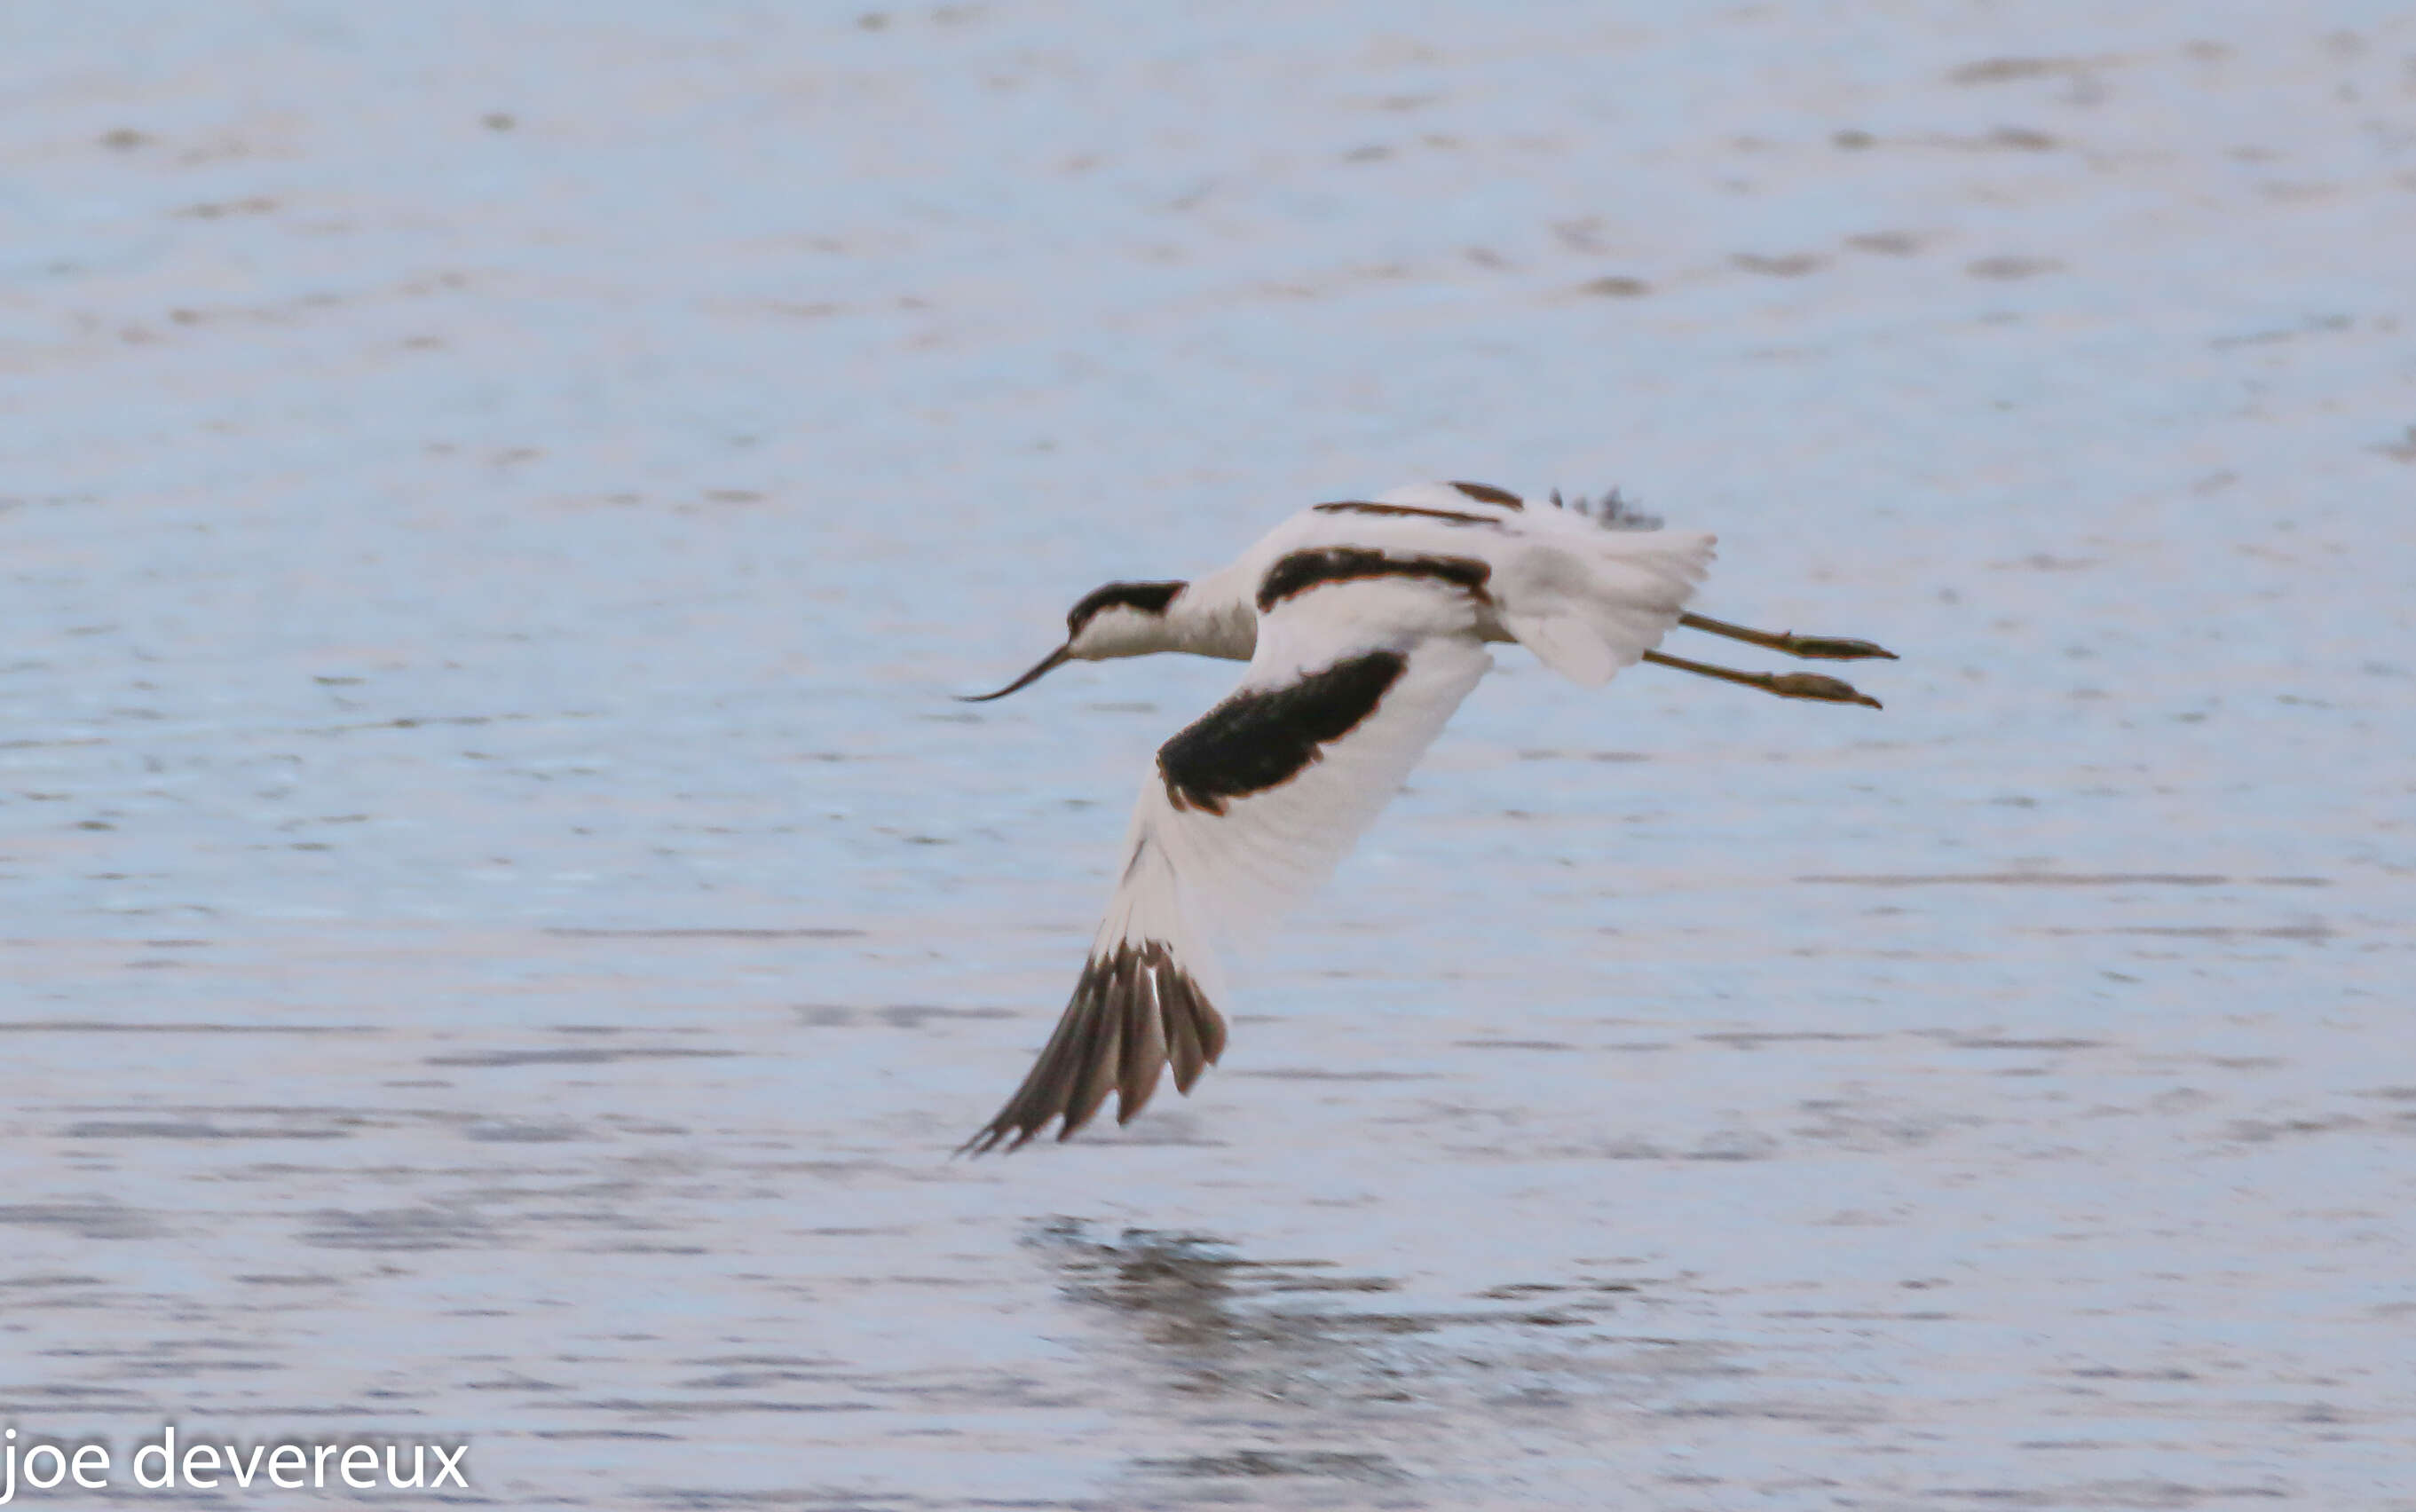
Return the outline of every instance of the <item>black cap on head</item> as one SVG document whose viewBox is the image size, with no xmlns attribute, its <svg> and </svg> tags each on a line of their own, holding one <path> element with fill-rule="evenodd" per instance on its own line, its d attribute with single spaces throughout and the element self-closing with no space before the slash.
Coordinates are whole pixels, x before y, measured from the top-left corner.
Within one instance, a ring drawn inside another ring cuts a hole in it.
<svg viewBox="0 0 2416 1512">
<path fill-rule="evenodd" d="M 1097 614 L 1111 606 L 1127 606 L 1148 614 L 1162 614 L 1173 598 L 1188 585 L 1184 581 L 1110 583 L 1085 595 L 1067 614 L 1068 639 L 1078 636 L 1085 624 Z"/>
</svg>

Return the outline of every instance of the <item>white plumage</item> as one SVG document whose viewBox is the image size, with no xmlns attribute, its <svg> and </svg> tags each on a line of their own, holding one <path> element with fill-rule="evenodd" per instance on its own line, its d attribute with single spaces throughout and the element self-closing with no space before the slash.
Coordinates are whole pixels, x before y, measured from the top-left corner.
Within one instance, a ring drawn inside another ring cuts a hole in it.
<svg viewBox="0 0 2416 1512">
<path fill-rule="evenodd" d="M 1890 654 L 1864 642 L 1769 635 L 1684 613 L 1713 555 L 1714 536 L 1664 531 L 1618 504 L 1536 507 L 1490 486 L 1439 482 L 1313 507 L 1285 521 L 1230 566 L 1195 582 L 1113 583 L 1085 597 L 1069 616 L 1067 643 L 992 698 L 1016 691 L 1063 662 L 1179 651 L 1250 661 L 1235 692 L 1162 747 L 1127 833 L 1118 882 L 1072 999 L 1023 1085 L 966 1149 L 1020 1145 L 1055 1119 L 1065 1139 L 1117 1092 L 1119 1123 L 1138 1113 L 1170 1063 L 1184 1092 L 1223 1048 L 1215 947 L 1266 923 L 1326 879 L 1492 664 L 1484 643 L 1516 640 L 1571 681 L 1595 687 L 1643 658 L 1803 698 L 1875 703 L 1833 678 L 1740 673 L 1658 655 L 1653 648 L 1680 622 L 1804 655 L 1842 658 Z"/>
</svg>

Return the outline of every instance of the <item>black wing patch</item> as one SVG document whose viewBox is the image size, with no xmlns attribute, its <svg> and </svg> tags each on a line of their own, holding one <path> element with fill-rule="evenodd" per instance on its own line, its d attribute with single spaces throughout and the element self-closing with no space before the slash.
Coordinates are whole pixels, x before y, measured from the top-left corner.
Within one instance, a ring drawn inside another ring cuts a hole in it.
<svg viewBox="0 0 2416 1512">
<path fill-rule="evenodd" d="M 1154 1093 L 1162 1069 L 1170 1064 L 1178 1090 L 1186 1095 L 1206 1067 L 1218 1059 L 1226 1042 L 1226 1023 L 1163 942 L 1119 945 L 1110 955 L 1089 958 L 1064 1015 L 1024 1082 L 993 1119 L 957 1152 L 981 1154 L 1004 1143 L 1009 1151 L 1028 1142 L 1053 1118 L 1063 1118 L 1057 1137 L 1063 1141 L 1095 1116 L 1111 1089 L 1117 1094 L 1119 1125 L 1137 1115 Z"/>
<path fill-rule="evenodd" d="M 1111 606 L 1132 607 L 1150 614 L 1162 614 L 1173 598 L 1189 585 L 1185 581 L 1161 581 L 1157 582 L 1117 582 L 1105 585 L 1085 595 L 1069 612 L 1067 618 L 1069 636 L 1078 636 L 1084 624 L 1100 612 Z"/>
<path fill-rule="evenodd" d="M 1461 586 L 1483 599 L 1490 564 L 1474 559 L 1437 557 L 1393 557 L 1373 549 L 1336 547 L 1292 552 L 1278 560 L 1262 578 L 1255 602 L 1262 614 L 1283 600 L 1324 584 L 1391 576 L 1437 580 Z"/>
<path fill-rule="evenodd" d="M 1494 486 L 1464 481 L 1452 481 L 1449 486 L 1471 499 L 1518 511 L 1523 508 L 1523 500 L 1516 494 Z"/>
<path fill-rule="evenodd" d="M 1408 665 L 1402 653 L 1383 650 L 1347 659 L 1286 686 L 1247 691 L 1231 696 L 1160 748 L 1157 764 L 1170 801 L 1177 810 L 1196 809 L 1221 816 L 1229 800 L 1279 786 L 1321 757 L 1321 747 L 1345 736 L 1370 714 Z"/>
<path fill-rule="evenodd" d="M 1495 517 L 1419 506 L 1351 501 L 1321 503 L 1312 507 L 1316 512 L 1333 514 L 1344 513 L 1388 516 L 1430 518 L 1456 525 L 1472 525 L 1499 530 L 1504 528 L 1504 522 Z"/>
</svg>

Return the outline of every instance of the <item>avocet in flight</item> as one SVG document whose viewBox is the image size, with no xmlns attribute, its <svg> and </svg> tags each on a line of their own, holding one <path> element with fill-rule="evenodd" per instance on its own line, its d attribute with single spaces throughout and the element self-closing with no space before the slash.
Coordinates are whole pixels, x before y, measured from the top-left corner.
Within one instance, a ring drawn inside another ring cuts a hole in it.
<svg viewBox="0 0 2416 1512">
<path fill-rule="evenodd" d="M 1168 1066 L 1185 1095 L 1225 1046 L 1212 945 L 1263 923 L 1324 880 L 1389 799 L 1492 662 L 1485 643 L 1517 641 L 1572 681 L 1596 687 L 1640 660 L 1792 698 L 1880 706 L 1844 681 L 1812 673 L 1750 673 L 1664 654 L 1654 648 L 1680 625 L 1808 659 L 1894 658 L 1868 641 L 1758 631 L 1684 611 L 1714 552 L 1712 534 L 1665 531 L 1618 500 L 1536 502 L 1490 486 L 1459 482 L 1412 485 L 1368 500 L 1321 503 L 1285 521 L 1231 564 L 1198 581 L 1113 582 L 1084 596 L 1068 614 L 1066 642 L 986 701 L 1018 691 L 1064 663 L 1179 651 L 1249 662 L 1234 692 L 1161 747 L 1125 839 L 1115 889 L 1068 1005 L 1021 1087 L 960 1152 L 1019 1147 L 1055 1121 L 1060 1141 L 1086 1124 L 1114 1091 L 1119 1124 L 1142 1109 Z"/>
</svg>

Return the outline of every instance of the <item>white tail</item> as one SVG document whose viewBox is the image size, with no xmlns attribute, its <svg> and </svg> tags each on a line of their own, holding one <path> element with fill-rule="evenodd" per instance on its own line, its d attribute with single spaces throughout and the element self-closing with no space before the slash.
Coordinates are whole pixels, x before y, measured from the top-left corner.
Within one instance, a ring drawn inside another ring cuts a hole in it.
<svg viewBox="0 0 2416 1512">
<path fill-rule="evenodd" d="M 1715 537 L 1699 532 L 1602 531 L 1588 524 L 1582 538 L 1553 531 L 1555 540 L 1535 542 L 1513 552 L 1495 577 L 1502 628 L 1552 669 L 1585 686 L 1599 686 L 1655 647 L 1675 623 L 1714 554 Z"/>
</svg>

